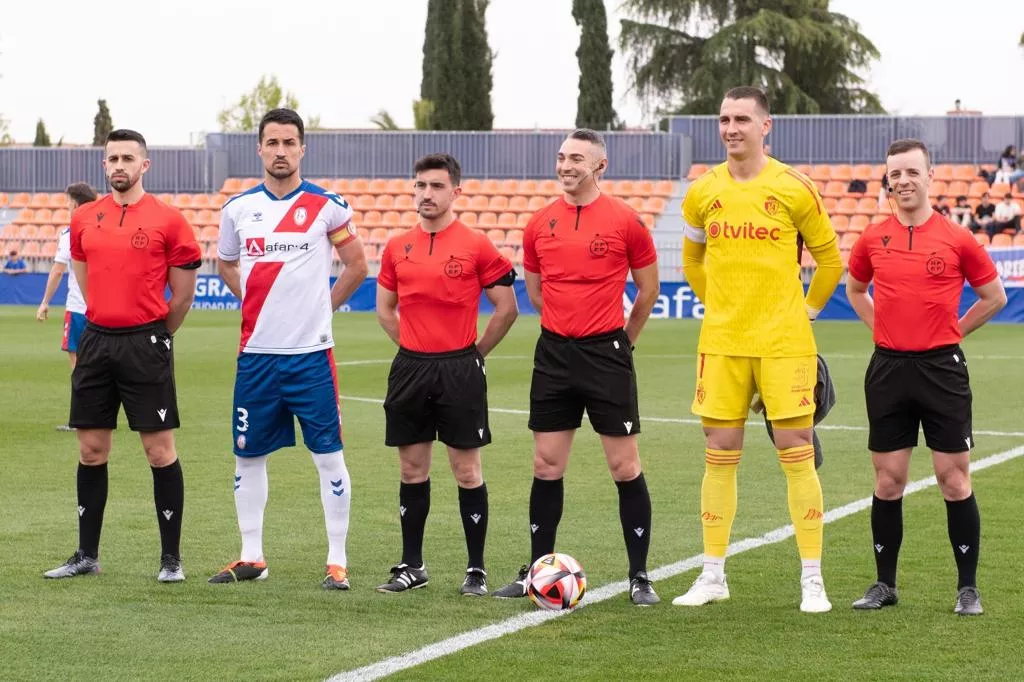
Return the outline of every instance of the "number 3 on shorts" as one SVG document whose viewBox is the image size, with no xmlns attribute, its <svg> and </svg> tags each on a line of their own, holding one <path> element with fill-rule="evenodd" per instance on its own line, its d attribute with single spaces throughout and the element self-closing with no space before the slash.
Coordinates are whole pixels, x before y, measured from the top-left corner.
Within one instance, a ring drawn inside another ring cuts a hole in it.
<svg viewBox="0 0 1024 682">
<path fill-rule="evenodd" d="M 236 410 L 238 414 L 238 423 L 236 428 L 239 433 L 243 433 L 247 431 L 249 427 L 248 416 L 248 410 L 239 406 Z"/>
</svg>

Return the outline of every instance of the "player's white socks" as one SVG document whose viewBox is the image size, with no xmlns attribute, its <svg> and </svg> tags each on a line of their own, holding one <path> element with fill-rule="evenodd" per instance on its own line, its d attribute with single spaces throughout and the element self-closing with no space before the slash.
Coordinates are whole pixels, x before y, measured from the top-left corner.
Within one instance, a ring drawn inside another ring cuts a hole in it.
<svg viewBox="0 0 1024 682">
<path fill-rule="evenodd" d="M 318 470 L 320 478 L 321 497 L 323 506 L 329 546 L 327 564 L 347 566 L 346 545 L 349 523 L 351 496 L 351 490 L 349 474 L 344 461 L 343 450 L 328 454 L 312 454 L 313 460 Z"/>
<path fill-rule="evenodd" d="M 234 488 L 237 517 L 242 539 L 241 560 L 247 562 L 264 561 L 262 542 L 263 518 L 268 496 L 267 456 L 253 457 L 235 457 L 236 464 Z"/>
<path fill-rule="evenodd" d="M 821 560 L 816 560 L 802 559 L 801 562 L 802 567 L 801 576 L 801 580 L 814 576 L 821 577 Z"/>
<path fill-rule="evenodd" d="M 718 578 L 722 578 L 724 574 L 725 557 L 713 557 L 705 555 L 703 559 L 703 570 L 711 573 Z"/>
</svg>

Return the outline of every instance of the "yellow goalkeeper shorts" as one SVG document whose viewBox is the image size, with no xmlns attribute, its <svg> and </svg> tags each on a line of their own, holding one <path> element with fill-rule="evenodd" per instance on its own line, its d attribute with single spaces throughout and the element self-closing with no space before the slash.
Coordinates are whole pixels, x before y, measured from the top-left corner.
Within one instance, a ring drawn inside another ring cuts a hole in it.
<svg viewBox="0 0 1024 682">
<path fill-rule="evenodd" d="M 697 372 L 695 396 L 691 409 L 694 414 L 712 419 L 732 421 L 746 419 L 755 391 L 759 393 L 769 419 L 778 420 L 813 414 L 815 410 L 814 389 L 817 379 L 817 355 L 795 357 L 767 358 L 716 355 L 700 353 L 697 359 Z"/>
</svg>

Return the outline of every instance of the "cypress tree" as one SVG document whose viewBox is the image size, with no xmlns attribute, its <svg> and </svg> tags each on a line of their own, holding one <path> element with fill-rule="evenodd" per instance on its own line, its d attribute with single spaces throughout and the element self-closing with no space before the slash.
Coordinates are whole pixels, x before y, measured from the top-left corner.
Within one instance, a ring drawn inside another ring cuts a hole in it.
<svg viewBox="0 0 1024 682">
<path fill-rule="evenodd" d="M 618 126 L 617 116 L 612 104 L 613 92 L 611 72 L 612 51 L 609 47 L 607 27 L 607 18 L 603 0 L 573 0 L 572 14 L 577 25 L 581 27 L 580 45 L 576 53 L 580 71 L 576 126 L 602 130 Z"/>
</svg>

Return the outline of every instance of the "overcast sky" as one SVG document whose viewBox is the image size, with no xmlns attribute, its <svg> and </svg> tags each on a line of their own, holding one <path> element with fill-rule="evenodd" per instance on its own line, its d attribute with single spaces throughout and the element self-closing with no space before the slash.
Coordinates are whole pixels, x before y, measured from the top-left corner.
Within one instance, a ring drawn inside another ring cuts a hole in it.
<svg viewBox="0 0 1024 682">
<path fill-rule="evenodd" d="M 319 114 L 325 127 L 370 127 L 369 118 L 383 107 L 404 127 L 412 127 L 411 102 L 418 97 L 426 0 L 304 0 L 294 3 L 265 0 L 189 0 L 101 3 L 84 0 L 11 1 L 5 4 L 0 27 L 0 109 L 18 142 L 32 142 L 37 119 L 43 117 L 53 141 L 90 142 L 97 98 L 107 98 L 115 125 L 139 129 L 152 144 L 186 144 L 198 133 L 217 130 L 216 114 L 253 86 L 262 74 L 274 74 L 298 97 L 303 115 Z M 965 107 L 991 114 L 1024 114 L 1024 52 L 1016 46 L 1024 29 L 1024 0 L 832 0 L 830 7 L 855 19 L 883 56 L 868 75 L 884 106 L 896 114 L 941 115 L 960 97 Z M 578 73 L 575 54 L 580 34 L 571 17 L 571 0 L 492 0 L 487 19 L 490 43 L 495 53 L 493 102 L 496 128 L 568 127 L 575 119 Z M 629 91 L 622 57 L 616 52 L 614 67 L 615 107 L 631 127 L 652 122 Z M 613 45 L 617 45 L 619 0 L 606 0 Z"/>
</svg>

